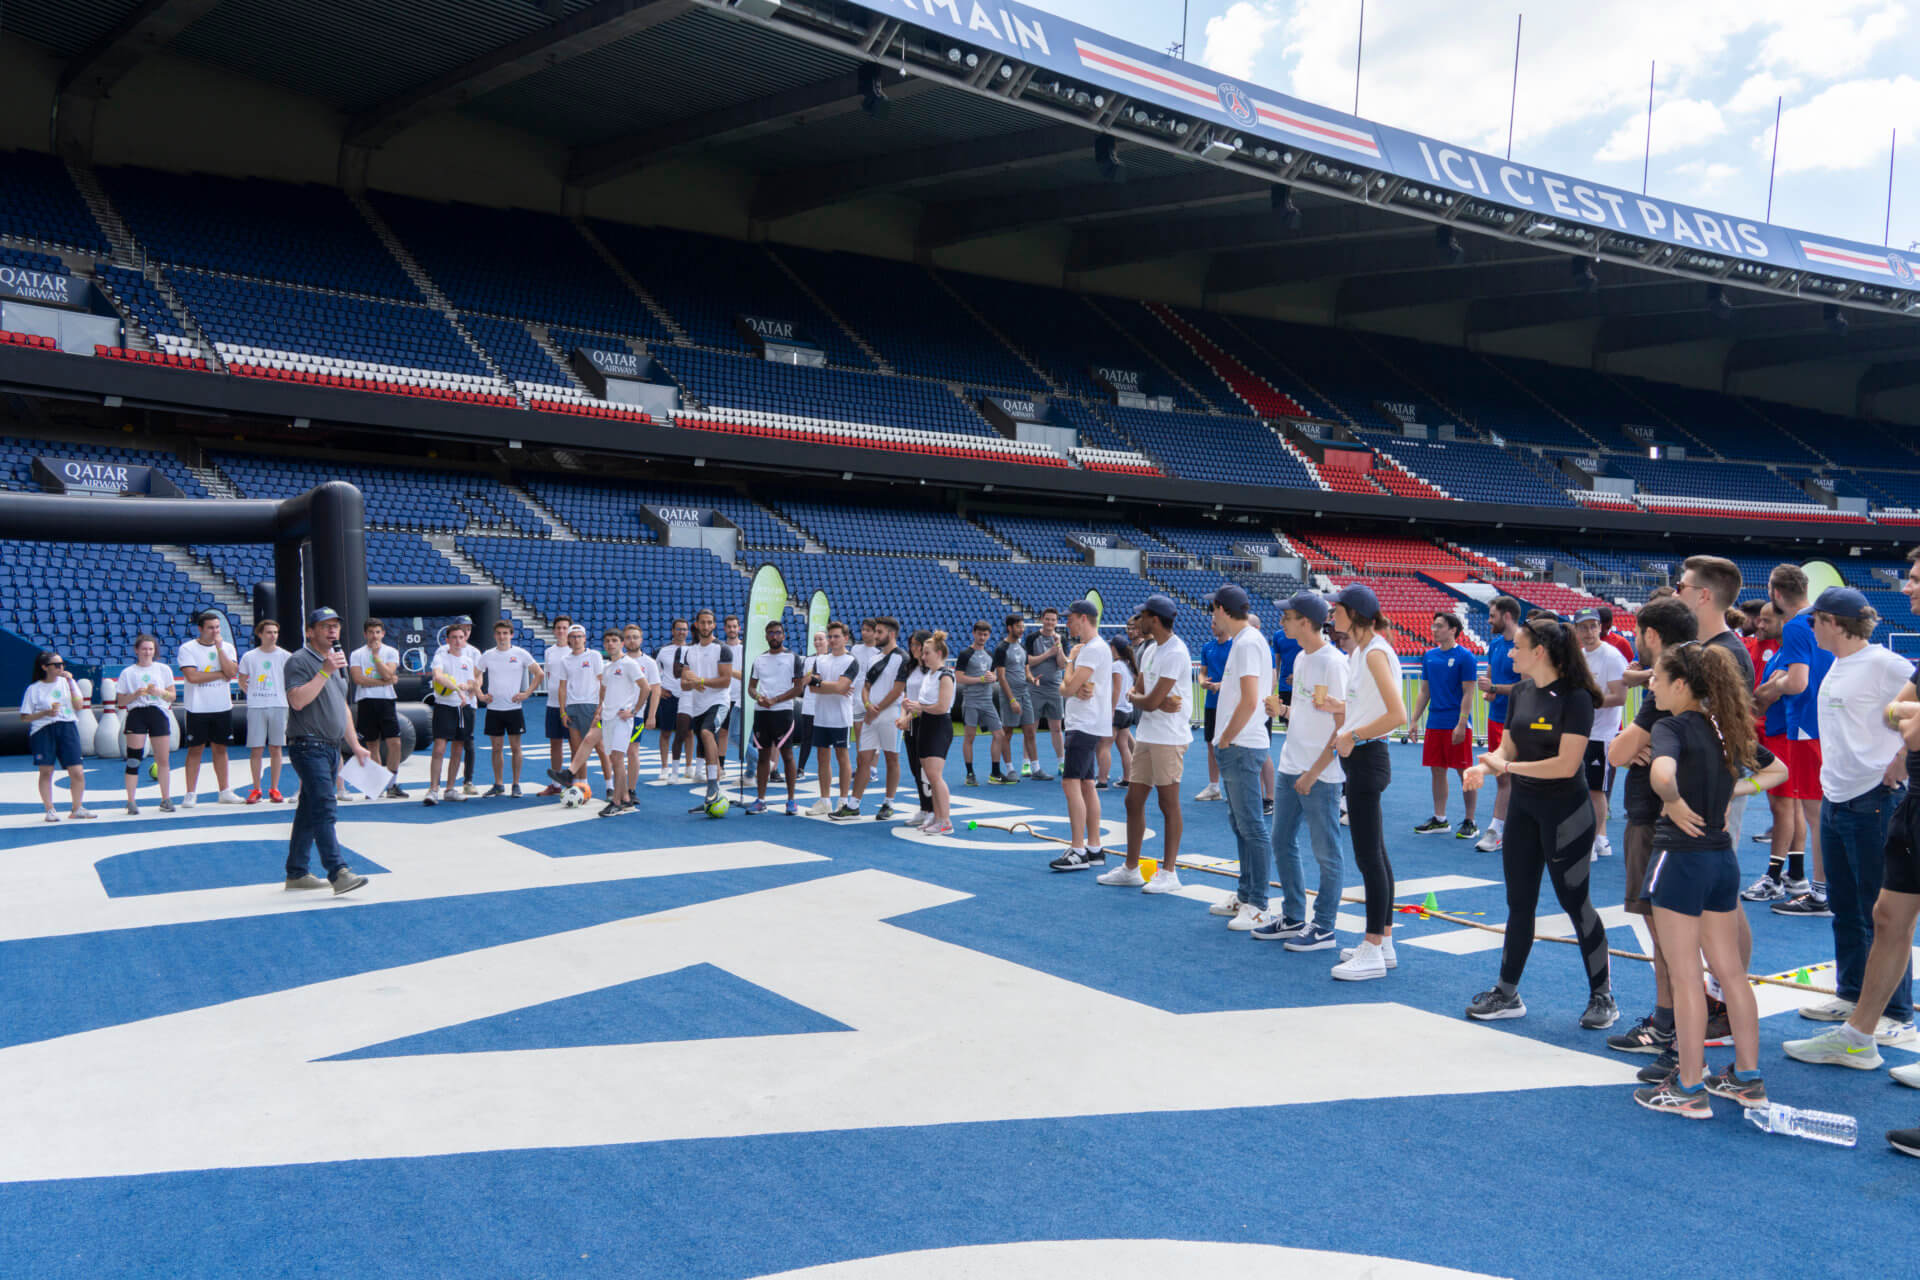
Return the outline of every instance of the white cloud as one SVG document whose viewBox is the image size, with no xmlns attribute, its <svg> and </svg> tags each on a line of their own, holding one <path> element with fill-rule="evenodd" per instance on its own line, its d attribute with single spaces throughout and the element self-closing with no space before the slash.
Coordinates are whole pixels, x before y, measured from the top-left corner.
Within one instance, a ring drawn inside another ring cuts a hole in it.
<svg viewBox="0 0 1920 1280">
<path fill-rule="evenodd" d="M 1829 87 L 1804 104 L 1786 109 L 1780 125 L 1779 174 L 1817 171 L 1842 171 L 1885 165 L 1892 131 L 1898 129 L 1903 147 L 1920 140 L 1920 81 L 1904 75 L 1895 78 L 1848 81 Z M 1770 126 L 1753 141 L 1753 149 L 1764 154 L 1772 149 L 1774 129 Z"/>
<path fill-rule="evenodd" d="M 1199 60 L 1204 65 L 1227 75 L 1243 79 L 1252 77 L 1255 60 L 1265 47 L 1269 35 L 1282 21 L 1270 0 L 1259 4 L 1238 0 L 1223 13 L 1208 20 L 1205 27 L 1205 44 Z"/>
<path fill-rule="evenodd" d="M 1883 47 L 1905 27 L 1907 15 L 1904 5 L 1898 3 L 1850 4 L 1829 1 L 1805 6 L 1784 16 L 1763 39 L 1758 59 L 1761 64 L 1828 80 L 1862 69 L 1876 50 Z M 1855 19 L 1835 10 L 1868 7 L 1872 10 Z"/>
<path fill-rule="evenodd" d="M 1781 98 L 1797 94 L 1803 85 L 1798 78 L 1781 78 L 1764 71 L 1749 76 L 1740 86 L 1726 105 L 1726 110 L 1733 114 L 1748 114 L 1775 106 Z"/>
<path fill-rule="evenodd" d="M 1657 104 L 1653 114 L 1651 137 L 1651 154 L 1663 155 L 1691 148 L 1725 133 L 1726 126 L 1719 109 L 1709 102 L 1697 99 L 1680 99 Z M 1647 122 L 1643 111 L 1637 119 L 1630 119 L 1619 126 L 1594 157 L 1601 162 L 1618 162 L 1642 155 L 1647 149 Z"/>
<path fill-rule="evenodd" d="M 1684 182 L 1690 193 L 1697 195 L 1710 193 L 1723 186 L 1729 180 L 1739 175 L 1740 171 L 1736 166 L 1725 163 L 1701 160 L 1693 160 L 1673 166 L 1671 173 L 1673 177 Z"/>
</svg>

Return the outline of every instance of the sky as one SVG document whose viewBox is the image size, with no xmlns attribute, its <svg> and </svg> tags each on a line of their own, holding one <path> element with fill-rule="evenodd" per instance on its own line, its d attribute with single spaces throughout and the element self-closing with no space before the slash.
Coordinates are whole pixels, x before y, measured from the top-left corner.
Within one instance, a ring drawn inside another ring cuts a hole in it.
<svg viewBox="0 0 1920 1280">
<path fill-rule="evenodd" d="M 1783 102 L 1771 222 L 1901 249 L 1920 245 L 1920 0 L 1478 0 L 1366 0 L 1358 115 L 1499 155 L 1506 152 L 1517 15 L 1523 15 L 1511 153 L 1521 162 L 1638 191 L 1645 162 L 1653 195 L 1747 218 L 1766 219 L 1777 102 Z M 1315 104 L 1352 111 L 1361 0 L 1189 0 L 1187 60 Z M 1157 50 L 1181 39 L 1182 0 L 1029 0 L 1035 6 Z M 1889 155 L 1896 129 L 1891 235 L 1886 234 Z M 1650 162 L 1646 156 L 1650 63 L 1654 94 Z"/>
</svg>

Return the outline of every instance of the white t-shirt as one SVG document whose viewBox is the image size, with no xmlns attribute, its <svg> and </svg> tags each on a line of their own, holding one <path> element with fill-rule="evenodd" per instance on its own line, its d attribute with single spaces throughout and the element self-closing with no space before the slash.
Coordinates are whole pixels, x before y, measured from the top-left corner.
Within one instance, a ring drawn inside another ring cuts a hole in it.
<svg viewBox="0 0 1920 1280">
<path fill-rule="evenodd" d="M 810 718 L 816 715 L 818 695 L 808 686 L 801 699 L 800 714 Z M 802 677 L 803 681 L 818 669 L 817 665 L 822 655 L 809 655 L 804 661 Z"/>
<path fill-rule="evenodd" d="M 1132 706 L 1129 694 L 1131 689 L 1134 676 L 1133 672 L 1122 659 L 1115 657 L 1111 664 L 1111 675 L 1119 677 L 1118 692 L 1115 704 L 1115 715 L 1128 713 Z"/>
<path fill-rule="evenodd" d="M 291 652 L 277 647 L 271 654 L 257 647 L 241 657 L 238 666 L 239 680 L 248 708 L 284 708 L 288 706 L 285 684 L 284 671 Z"/>
<path fill-rule="evenodd" d="M 569 651 L 562 636 L 561 642 L 548 645 L 541 661 L 542 669 L 546 673 L 544 687 L 551 695 L 558 679 L 558 663 Z"/>
<path fill-rule="evenodd" d="M 1282 774 L 1296 777 L 1310 770 L 1334 735 L 1335 723 L 1332 713 L 1313 707 L 1312 693 L 1315 686 L 1325 686 L 1329 698 L 1337 699 L 1346 681 L 1347 658 L 1335 645 L 1328 643 L 1313 653 L 1302 652 L 1296 657 L 1293 675 L 1293 695 L 1289 710 L 1288 726 L 1277 767 Z M 1344 782 L 1342 763 L 1337 753 L 1319 777 L 1319 782 Z"/>
<path fill-rule="evenodd" d="M 1590 673 L 1603 695 L 1608 694 L 1611 683 L 1623 680 L 1628 664 L 1626 658 L 1613 646 L 1603 640 L 1592 650 L 1583 650 Z M 1620 730 L 1622 721 L 1622 706 L 1596 709 L 1590 741 L 1602 743 L 1612 742 Z"/>
<path fill-rule="evenodd" d="M 636 702 L 639 698 L 643 674 L 639 664 L 634 658 L 622 655 L 619 659 L 605 663 L 601 677 L 605 690 L 602 706 L 604 718 L 630 718 L 630 712 L 637 714 Z"/>
<path fill-rule="evenodd" d="M 1380 635 L 1375 635 L 1366 646 L 1347 655 L 1347 704 L 1344 725 L 1345 731 L 1353 731 L 1378 719 L 1385 714 L 1385 704 L 1377 682 L 1368 664 L 1370 654 L 1377 652 L 1383 653 L 1387 660 L 1391 679 L 1398 679 L 1398 659 L 1388 641 Z"/>
<path fill-rule="evenodd" d="M 679 644 L 668 644 L 658 651 L 659 682 L 664 691 L 664 696 L 677 699 L 682 695 L 683 689 L 675 668 L 683 646 Z"/>
<path fill-rule="evenodd" d="M 1234 746 L 1266 750 L 1269 745 L 1264 699 L 1273 692 L 1273 669 L 1270 646 L 1260 631 L 1250 625 L 1241 630 L 1231 643 L 1222 676 L 1217 700 L 1214 743 L 1215 747 Z M 1238 735 L 1229 741 L 1225 736 L 1241 699 L 1241 678 L 1249 675 L 1257 676 L 1256 706 Z"/>
<path fill-rule="evenodd" d="M 638 664 L 644 680 L 649 688 L 659 685 L 661 681 L 661 674 L 659 665 L 653 657 L 642 652 L 631 655 Z"/>
<path fill-rule="evenodd" d="M 1870 644 L 1853 655 L 1835 658 L 1818 691 L 1818 722 L 1822 750 L 1821 787 L 1826 800 L 1839 803 L 1859 797 L 1880 783 L 1888 762 L 1906 750 L 1900 735 L 1885 725 L 1883 711 L 1912 677 L 1914 665 L 1883 646 Z"/>
<path fill-rule="evenodd" d="M 817 727 L 840 728 L 850 727 L 854 695 L 819 692 L 815 696 L 815 723 Z M 814 669 L 823 683 L 829 684 L 850 676 L 857 678 L 859 671 L 857 660 L 850 654 L 843 654 L 837 657 L 827 654 L 813 658 Z"/>
<path fill-rule="evenodd" d="M 583 705 L 599 704 L 601 676 L 605 666 L 604 656 L 596 650 L 586 649 L 577 655 L 568 650 L 557 658 L 557 679 L 565 682 L 565 702 L 566 706 Z"/>
<path fill-rule="evenodd" d="M 55 723 L 75 723 L 79 692 L 77 686 L 71 677 L 63 675 L 50 682 L 34 682 L 27 686 L 20 705 L 22 716 L 42 712 L 52 708 L 56 713 L 54 717 L 37 720 L 31 725 L 30 736 Z"/>
<path fill-rule="evenodd" d="M 180 669 L 206 673 L 217 673 L 220 669 L 219 654 L 223 653 L 229 659 L 237 659 L 233 644 L 221 639 L 217 648 L 190 639 L 179 646 L 175 665 Z M 184 710 L 193 713 L 211 713 L 230 710 L 233 704 L 230 684 L 222 679 L 205 683 L 187 683 L 184 697 Z"/>
<path fill-rule="evenodd" d="M 1189 649 L 1177 635 L 1156 646 L 1149 640 L 1137 651 L 1142 670 L 1142 688 L 1149 696 L 1162 679 L 1171 678 L 1174 682 L 1173 692 L 1180 695 L 1183 704 L 1178 711 L 1163 710 L 1143 711 L 1134 733 L 1136 742 L 1163 745 L 1185 745 L 1192 741 L 1191 701 L 1192 665 Z"/>
<path fill-rule="evenodd" d="M 1072 657 L 1063 680 L 1071 677 L 1074 671 L 1083 668 L 1088 670 L 1094 696 L 1084 699 L 1074 696 L 1064 698 L 1063 724 L 1066 731 L 1083 733 L 1098 738 L 1112 737 L 1113 710 L 1111 674 L 1113 663 L 1110 646 L 1103 640 L 1096 636 L 1080 644 Z"/>
<path fill-rule="evenodd" d="M 878 707 L 898 683 L 899 674 L 906 662 L 905 650 L 897 645 L 883 654 L 878 648 L 869 649 L 861 669 L 861 682 L 859 692 L 863 692 L 866 704 Z M 895 704 L 882 713 L 882 722 L 889 722 L 888 717 L 897 713 L 894 709 Z M 880 673 L 870 685 L 866 680 L 867 674 L 876 670 Z"/>
<path fill-rule="evenodd" d="M 497 646 L 480 652 L 476 660 L 476 668 L 486 681 L 486 690 L 493 699 L 492 705 L 503 710 L 511 708 L 513 696 L 523 691 L 533 664 L 532 654 L 520 646 L 512 645 L 503 652 Z"/>
<path fill-rule="evenodd" d="M 684 646 L 681 656 L 683 713 L 696 718 L 710 709 L 728 705 L 730 691 L 727 684 L 714 684 L 706 688 L 696 688 L 687 682 L 690 677 L 697 677 L 710 682 L 716 680 L 722 666 L 731 665 L 739 656 L 733 648 L 716 639 L 704 645 L 696 643 Z"/>
<path fill-rule="evenodd" d="M 349 658 L 350 665 L 360 672 L 363 677 L 377 680 L 381 674 L 375 663 L 398 667 L 399 653 L 393 646 L 382 644 L 377 654 L 372 653 L 370 647 L 364 645 L 353 651 Z M 354 686 L 355 700 L 379 699 L 392 700 L 396 698 L 395 688 L 392 684 L 366 687 Z"/>
<path fill-rule="evenodd" d="M 942 667 L 922 669 L 909 678 L 908 686 L 903 696 L 925 707 L 936 707 L 942 698 L 941 681 L 952 676 L 951 669 Z"/>
<path fill-rule="evenodd" d="M 456 654 L 449 648 L 443 648 L 434 656 L 430 669 L 444 674 L 457 685 L 464 685 L 476 678 L 478 670 L 478 653 L 468 645 Z M 443 694 L 436 690 L 434 695 L 437 704 L 470 707 L 478 703 L 474 694 L 463 689 L 456 694 Z"/>
<path fill-rule="evenodd" d="M 137 707 L 165 707 L 160 691 L 172 687 L 176 678 L 169 667 L 156 661 L 144 667 L 136 665 L 124 668 L 117 678 L 117 690 L 122 693 L 138 693 L 137 697 L 129 704 L 129 709 Z"/>
<path fill-rule="evenodd" d="M 778 653 L 763 653 L 755 659 L 751 673 L 759 695 L 771 699 L 788 692 L 795 684 L 795 654 L 784 650 Z M 774 711 L 793 711 L 792 705 L 790 701 L 776 704 Z"/>
</svg>

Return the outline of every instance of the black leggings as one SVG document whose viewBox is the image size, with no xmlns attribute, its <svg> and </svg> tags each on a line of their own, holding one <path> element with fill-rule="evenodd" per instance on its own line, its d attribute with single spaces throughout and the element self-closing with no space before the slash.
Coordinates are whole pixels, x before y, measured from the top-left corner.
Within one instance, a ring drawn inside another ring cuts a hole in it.
<svg viewBox="0 0 1920 1280">
<path fill-rule="evenodd" d="M 931 810 L 930 798 L 921 777 L 920 752 L 918 746 L 921 718 L 911 718 L 902 733 L 900 747 L 905 757 L 908 770 L 915 786 L 921 809 Z"/>
<path fill-rule="evenodd" d="M 814 717 L 803 713 L 798 716 L 797 738 L 799 749 L 797 760 L 796 774 L 805 772 L 812 748 Z"/>
<path fill-rule="evenodd" d="M 1357 868 L 1361 875 L 1365 891 L 1366 933 L 1383 934 L 1390 928 L 1394 902 L 1394 875 L 1385 841 L 1381 797 L 1391 778 L 1390 759 L 1385 741 L 1356 744 L 1344 763 L 1350 834 Z"/>
<path fill-rule="evenodd" d="M 1502 852 L 1508 911 L 1500 977 L 1509 987 L 1518 985 L 1533 944 L 1542 870 L 1548 875 L 1561 907 L 1573 923 L 1593 994 L 1611 991 L 1607 934 L 1590 897 L 1590 854 L 1595 834 L 1594 814 L 1586 785 L 1577 777 L 1544 789 L 1524 779 L 1516 779 L 1510 795 Z"/>
</svg>

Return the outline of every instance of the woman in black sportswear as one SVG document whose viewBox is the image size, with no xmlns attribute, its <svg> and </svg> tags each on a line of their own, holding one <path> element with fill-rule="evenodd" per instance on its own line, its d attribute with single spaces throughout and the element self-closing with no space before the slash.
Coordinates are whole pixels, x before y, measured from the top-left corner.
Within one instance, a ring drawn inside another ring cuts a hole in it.
<svg viewBox="0 0 1920 1280">
<path fill-rule="evenodd" d="M 953 671 L 946 666 L 949 655 L 945 631 L 917 633 L 914 638 L 917 665 L 907 685 L 900 722 L 906 740 L 903 745 L 916 763 L 916 779 L 922 782 L 924 818 L 917 826 L 928 835 L 952 835 L 949 793 L 944 781 L 944 769 L 952 741 L 952 710 L 957 691 Z"/>
<path fill-rule="evenodd" d="M 1699 643 L 1665 649 L 1655 667 L 1649 690 L 1668 718 L 1652 727 L 1650 784 L 1663 806 L 1654 830 L 1654 851 L 1643 894 L 1653 906 L 1653 926 L 1672 971 L 1678 1070 L 1663 1082 L 1634 1091 L 1639 1105 L 1695 1119 L 1712 1118 L 1708 1092 L 1753 1108 L 1769 1105 L 1757 1068 L 1758 1008 L 1742 962 L 1740 939 L 1739 865 L 1725 820 L 1731 797 L 1765 791 L 1787 779 L 1787 767 L 1756 742 L 1749 680 L 1725 650 Z M 1704 1078 L 1705 995 L 1692 959 L 1702 954 L 1723 992 L 1736 1053 L 1727 1070 Z"/>
<path fill-rule="evenodd" d="M 915 826 L 928 820 L 933 808 L 928 788 L 922 776 L 920 760 L 921 754 L 916 742 L 919 723 L 916 719 L 900 726 L 901 733 L 900 749 L 915 787 L 919 806 L 915 815 L 909 819 L 908 825 Z M 914 686 L 908 682 L 920 674 L 922 645 L 933 632 L 924 629 L 913 632 L 906 644 L 906 657 L 898 676 L 903 700 Z"/>
<path fill-rule="evenodd" d="M 1590 674 L 1572 628 L 1555 618 L 1537 617 L 1520 626 L 1511 655 L 1518 679 L 1509 699 L 1505 733 L 1500 746 L 1466 772 L 1463 785 L 1476 790 L 1490 776 L 1513 776 L 1502 853 L 1508 912 L 1498 983 L 1472 999 L 1466 1015 L 1479 1021 L 1525 1017 L 1518 986 L 1532 947 L 1542 871 L 1546 871 L 1561 906 L 1573 923 L 1590 986 L 1590 1002 L 1579 1023 L 1588 1030 L 1609 1028 L 1619 1015 L 1610 990 L 1610 966 L 1605 928 L 1590 898 L 1590 870 L 1595 821 L 1582 771 L 1596 712 L 1604 697 Z"/>
</svg>

